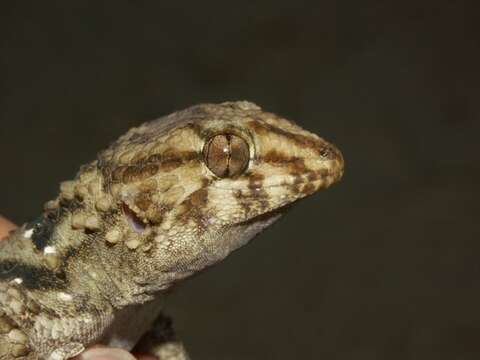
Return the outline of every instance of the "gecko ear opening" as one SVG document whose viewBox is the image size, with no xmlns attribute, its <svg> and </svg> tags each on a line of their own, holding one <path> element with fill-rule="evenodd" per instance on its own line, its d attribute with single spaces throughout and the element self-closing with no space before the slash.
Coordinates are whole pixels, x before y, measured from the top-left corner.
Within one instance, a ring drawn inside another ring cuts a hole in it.
<svg viewBox="0 0 480 360">
<path fill-rule="evenodd" d="M 122 209 L 125 216 L 132 229 L 133 230 L 138 233 L 142 233 L 146 230 L 147 226 L 147 224 L 124 202 L 122 202 Z"/>
</svg>

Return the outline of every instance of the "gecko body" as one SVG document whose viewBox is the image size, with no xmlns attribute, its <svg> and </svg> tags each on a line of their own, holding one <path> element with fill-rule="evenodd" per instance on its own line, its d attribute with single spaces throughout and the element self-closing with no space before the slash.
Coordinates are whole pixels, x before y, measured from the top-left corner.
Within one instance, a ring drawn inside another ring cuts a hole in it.
<svg viewBox="0 0 480 360">
<path fill-rule="evenodd" d="M 0 244 L 0 359 L 35 360 L 39 359 L 64 360 L 76 355 L 92 344 L 101 343 L 130 350 L 134 347 L 154 353 L 161 359 L 187 359 L 187 354 L 171 329 L 171 323 L 161 312 L 163 298 L 166 291 L 180 281 L 219 262 L 279 218 L 292 203 L 338 181 L 343 173 L 343 158 L 338 149 L 323 139 L 276 115 L 262 110 L 248 101 L 194 106 L 132 129 L 100 154 L 96 160 L 82 167 L 74 180 L 61 183 L 59 196 L 46 204 L 43 215 L 36 221 L 22 226 Z"/>
</svg>

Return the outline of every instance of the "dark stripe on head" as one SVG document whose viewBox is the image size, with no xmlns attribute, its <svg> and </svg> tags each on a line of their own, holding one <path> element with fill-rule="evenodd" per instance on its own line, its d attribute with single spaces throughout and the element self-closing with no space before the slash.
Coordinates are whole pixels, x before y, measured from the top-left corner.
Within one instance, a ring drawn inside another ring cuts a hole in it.
<svg viewBox="0 0 480 360">
<path fill-rule="evenodd" d="M 27 264 L 11 260 L 0 261 L 0 280 L 6 281 L 10 281 L 16 278 L 22 279 L 22 286 L 31 290 L 60 289 L 66 287 L 66 281 L 63 273 L 57 273 L 46 268 Z"/>
<path fill-rule="evenodd" d="M 197 160 L 201 158 L 199 153 L 194 151 L 186 151 L 177 153 L 176 151 L 167 151 L 162 154 L 155 154 L 151 156 L 147 159 L 147 163 L 152 163 L 158 166 L 161 170 L 166 171 L 170 171 L 186 163 Z"/>
<path fill-rule="evenodd" d="M 260 120 L 250 121 L 249 125 L 253 131 L 259 134 L 265 134 L 273 133 L 281 136 L 287 139 L 304 148 L 309 148 L 315 151 L 320 155 L 321 155 L 322 146 L 324 142 L 323 141 L 313 137 L 309 137 L 305 135 L 292 133 L 275 126 L 269 124 L 259 119 Z M 269 115 L 274 116 L 273 113 Z"/>
<path fill-rule="evenodd" d="M 200 159 L 200 154 L 193 151 L 187 151 L 176 154 L 172 152 L 167 152 L 164 154 L 155 154 L 148 157 L 148 158 L 139 160 L 139 161 L 128 166 L 122 166 L 118 167 L 112 172 L 111 177 L 114 182 L 122 182 L 126 184 L 133 182 L 140 181 L 155 175 L 160 171 L 169 172 L 189 162 L 195 161 Z M 104 168 L 108 170 L 108 166 Z"/>
<path fill-rule="evenodd" d="M 314 171 L 308 168 L 305 164 L 305 160 L 299 157 L 289 156 L 285 154 L 281 153 L 276 150 L 272 150 L 266 154 L 262 158 L 262 160 L 272 165 L 277 166 L 287 167 L 292 174 L 300 176 L 306 175 L 310 181 L 316 180 L 316 175 Z"/>
</svg>

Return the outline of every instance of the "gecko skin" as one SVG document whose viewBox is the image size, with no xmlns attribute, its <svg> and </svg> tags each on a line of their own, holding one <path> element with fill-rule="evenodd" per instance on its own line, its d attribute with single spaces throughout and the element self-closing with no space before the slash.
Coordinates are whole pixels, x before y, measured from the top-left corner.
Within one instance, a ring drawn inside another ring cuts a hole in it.
<svg viewBox="0 0 480 360">
<path fill-rule="evenodd" d="M 343 157 L 336 148 L 321 138 L 274 114 L 266 112 L 248 101 L 194 106 L 132 129 L 100 154 L 96 160 L 82 167 L 74 180 L 61 183 L 59 196 L 45 205 L 44 213 L 38 221 L 24 225 L 0 243 L 0 359 L 30 360 L 39 359 L 62 360 L 75 356 L 91 344 L 100 343 L 130 350 L 134 347 L 154 353 L 161 359 L 179 360 L 189 358 L 180 342 L 174 337 L 169 320 L 161 314 L 161 304 L 166 291 L 176 283 L 220 261 L 278 219 L 290 204 L 338 181 L 343 173 Z"/>
</svg>

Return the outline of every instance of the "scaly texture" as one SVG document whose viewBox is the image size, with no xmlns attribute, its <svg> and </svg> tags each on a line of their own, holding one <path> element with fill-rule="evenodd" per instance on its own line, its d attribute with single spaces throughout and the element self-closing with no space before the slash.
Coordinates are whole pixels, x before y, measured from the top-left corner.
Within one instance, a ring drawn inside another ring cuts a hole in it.
<svg viewBox="0 0 480 360">
<path fill-rule="evenodd" d="M 162 294 L 175 283 L 220 261 L 278 218 L 291 203 L 330 185 L 341 178 L 343 171 L 343 158 L 336 148 L 319 137 L 290 122 L 247 102 L 228 102 L 195 106 L 133 129 L 100 154 L 97 160 L 81 168 L 75 180 L 61 183 L 59 196 L 46 204 L 44 213 L 36 222 L 24 225 L 0 245 L 0 359 L 66 359 L 79 353 L 88 345 L 98 342 L 131 349 L 152 326 L 161 308 Z"/>
</svg>

